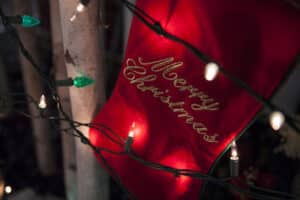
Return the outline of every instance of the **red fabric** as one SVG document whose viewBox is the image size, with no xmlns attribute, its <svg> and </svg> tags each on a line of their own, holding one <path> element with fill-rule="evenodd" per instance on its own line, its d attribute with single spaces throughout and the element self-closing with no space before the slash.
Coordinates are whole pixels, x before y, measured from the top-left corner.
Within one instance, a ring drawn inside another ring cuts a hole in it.
<svg viewBox="0 0 300 200">
<path fill-rule="evenodd" d="M 125 59 L 117 83 L 112 96 L 101 112 L 96 116 L 93 122 L 105 124 L 125 139 L 134 121 L 137 129 L 132 148 L 144 159 L 160 163 L 173 167 L 192 169 L 207 173 L 218 157 L 230 143 L 247 125 L 261 108 L 260 104 L 246 92 L 242 90 L 221 74 L 212 83 L 204 80 L 204 66 L 199 59 L 183 46 L 155 34 L 135 17 L 132 24 Z M 191 43 L 211 57 L 218 61 L 229 71 L 242 79 L 263 96 L 269 97 L 287 72 L 300 49 L 300 12 L 280 0 L 265 0 L 261 1 L 245 0 L 241 1 L 235 0 L 165 0 L 161 1 L 143 0 L 138 0 L 137 5 L 162 24 L 163 28 Z M 151 169 L 142 165 L 126 156 L 118 156 L 105 153 L 104 155 L 108 162 L 121 178 L 126 187 L 140 200 L 163 200 L 184 199 L 189 200 L 198 199 L 202 181 L 186 177 L 175 177 L 168 173 Z M 90 138 L 93 144 L 115 150 L 123 149 L 109 140 L 106 136 L 93 129 L 90 132 Z M 185 85 L 184 80 L 195 89 L 193 94 L 185 88 L 177 88 L 173 85 Z M 158 65 L 148 63 L 172 57 L 174 60 Z M 191 116 L 190 121 L 184 116 L 183 111 L 187 112 Z M 166 69 L 162 71 L 154 70 L 159 66 Z M 174 78 L 178 78 L 174 84 Z"/>
</svg>

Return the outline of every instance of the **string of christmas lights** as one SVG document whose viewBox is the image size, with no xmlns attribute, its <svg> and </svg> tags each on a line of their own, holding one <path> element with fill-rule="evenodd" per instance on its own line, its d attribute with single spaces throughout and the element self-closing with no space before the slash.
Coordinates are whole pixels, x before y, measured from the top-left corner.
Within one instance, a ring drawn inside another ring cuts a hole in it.
<svg viewBox="0 0 300 200">
<path fill-rule="evenodd" d="M 16 16 L 6 16 L 4 20 L 4 23 L 7 23 L 8 22 L 12 24 L 19 24 L 24 27 L 31 27 L 36 26 L 40 24 L 40 20 L 31 16 L 25 15 L 18 15 Z"/>
<path fill-rule="evenodd" d="M 90 1 L 91 0 L 80 0 L 77 5 L 76 8 L 76 9 L 73 15 L 71 16 L 70 21 L 72 22 L 76 19 L 78 14 L 82 13 L 88 5 Z"/>
<path fill-rule="evenodd" d="M 272 128 L 276 127 L 275 131 L 277 131 L 281 128 L 285 121 L 288 125 L 294 129 L 300 134 L 300 130 L 295 123 L 295 119 L 276 105 L 264 97 L 259 94 L 248 85 L 244 81 L 237 77 L 222 66 L 216 61 L 206 55 L 200 50 L 188 42 L 164 30 L 159 21 L 157 21 L 142 10 L 130 2 L 126 0 L 120 0 L 135 16 L 149 28 L 157 34 L 162 36 L 173 41 L 182 45 L 192 52 L 196 56 L 205 64 L 205 79 L 209 81 L 213 81 L 216 77 L 219 71 L 221 73 L 230 80 L 253 97 L 266 108 L 272 111 L 270 117 L 270 123 Z"/>
<path fill-rule="evenodd" d="M 69 20 L 71 21 L 69 22 L 74 22 L 77 18 L 78 15 L 86 10 L 87 7 L 90 2 L 90 0 L 79 0 L 79 2 L 78 2 L 75 10 Z M 103 16 L 104 11 L 103 10 L 103 6 L 100 6 L 100 10 L 99 15 L 100 25 L 106 29 L 107 29 L 111 26 L 109 24 L 105 23 L 105 19 L 104 21 Z"/>
<path fill-rule="evenodd" d="M 143 159 L 135 153 L 131 147 L 131 145 L 134 141 L 135 132 L 134 131 L 134 122 L 133 124 L 130 131 L 129 131 L 127 140 L 121 137 L 117 133 L 113 133 L 109 128 L 104 125 L 100 124 L 85 123 L 74 121 L 68 119 L 52 117 L 42 116 L 33 116 L 36 118 L 44 118 L 49 120 L 60 121 L 67 121 L 72 123 L 76 127 L 86 126 L 92 128 L 99 130 L 101 133 L 106 134 L 107 137 L 110 138 L 109 134 L 106 133 L 107 131 L 116 136 L 119 136 L 119 141 L 113 141 L 117 144 L 124 147 L 124 151 L 117 152 L 104 148 L 94 147 L 86 137 L 76 134 L 72 135 L 80 138 L 83 143 L 90 146 L 95 152 L 101 156 L 101 159 L 105 159 L 101 153 L 102 151 L 108 153 L 120 156 L 129 156 L 133 159 L 144 165 L 154 169 L 163 171 L 171 173 L 176 177 L 181 176 L 188 176 L 194 178 L 196 178 L 213 183 L 232 190 L 246 194 L 250 197 L 256 199 L 276 200 L 279 199 L 291 199 L 296 198 L 291 195 L 270 190 L 268 193 L 272 193 L 283 196 L 287 197 L 289 198 L 283 198 L 271 197 L 263 195 L 259 195 L 253 192 L 248 191 L 239 187 L 232 185 L 228 182 L 232 177 L 224 179 L 218 179 L 208 175 L 202 173 L 197 171 L 186 169 L 178 169 L 163 165 L 153 162 L 147 161 Z M 232 145 L 235 147 L 232 151 L 232 157 L 237 157 L 237 152 L 236 145 Z M 24 116 L 31 118 L 34 118 L 30 114 L 23 113 Z M 69 131 L 75 128 L 71 127 L 65 130 L 59 129 L 59 131 Z M 256 187 L 256 190 L 264 191 L 266 189 L 262 188 Z M 31 103 L 38 103 L 33 101 Z"/>
<path fill-rule="evenodd" d="M 25 48 L 19 37 L 17 32 L 3 13 L 0 7 L 0 14 L 6 28 L 17 42 L 21 49 L 21 52 L 39 73 L 51 91 L 51 94 L 59 112 L 64 117 L 58 118 L 42 114 L 39 116 L 32 116 L 26 114 L 28 117 L 43 118 L 59 122 L 62 121 L 67 121 L 71 127 L 60 131 L 65 132 L 74 131 L 74 136 L 79 137 L 82 143 L 88 145 L 101 159 L 103 164 L 131 199 L 135 199 L 133 195 L 128 192 L 121 182 L 118 176 L 110 166 L 102 154 L 102 152 L 105 152 L 121 156 L 127 155 L 141 164 L 154 169 L 171 173 L 175 176 L 188 176 L 194 178 L 201 179 L 244 194 L 255 199 L 273 200 L 286 199 L 295 199 L 296 197 L 292 195 L 266 189 L 257 187 L 257 190 L 266 194 L 255 192 L 250 190 L 241 188 L 228 182 L 232 177 L 226 179 L 219 179 L 209 175 L 204 174 L 200 172 L 187 169 L 180 169 L 174 168 L 157 163 L 144 160 L 131 148 L 135 134 L 133 130 L 134 126 L 134 122 L 129 132 L 127 139 L 123 138 L 108 127 L 102 124 L 83 123 L 74 121 L 65 113 L 58 95 L 55 86 L 59 86 L 60 81 L 53 81 L 43 74 L 28 51 Z M 267 100 L 260 96 L 248 86 L 240 80 L 229 73 L 223 68 L 214 62 L 190 44 L 179 38 L 166 32 L 157 22 L 134 5 L 127 1 L 121 0 L 132 12 L 148 26 L 157 33 L 182 44 L 192 51 L 202 60 L 207 64 L 206 69 L 207 67 L 206 79 L 212 81 L 216 76 L 219 71 L 225 74 L 236 83 L 256 98 L 260 102 L 267 107 L 272 108 L 277 108 Z M 87 139 L 78 128 L 82 126 L 86 126 L 98 130 L 112 141 L 119 145 L 124 147 L 124 151 L 117 152 L 104 148 L 99 148 L 92 145 L 88 138 Z M 42 95 L 39 102 L 32 101 L 36 106 L 42 110 L 47 109 L 47 99 Z M 119 141 L 117 141 L 110 136 L 110 134 L 117 136 Z M 236 157 L 237 155 L 232 149 L 232 157 Z M 275 117 L 276 124 L 279 120 Z M 71 83 L 71 79 L 68 79 L 68 83 Z M 288 119 L 293 119 L 287 115 L 286 115 Z M 74 82 L 72 78 L 72 86 Z M 214 66 L 212 68 L 208 66 Z"/>
</svg>

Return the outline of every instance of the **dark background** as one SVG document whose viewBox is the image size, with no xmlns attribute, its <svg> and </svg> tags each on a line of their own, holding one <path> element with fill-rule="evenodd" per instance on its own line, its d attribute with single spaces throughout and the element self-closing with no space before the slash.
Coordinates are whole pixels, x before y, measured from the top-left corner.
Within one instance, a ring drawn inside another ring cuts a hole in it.
<svg viewBox="0 0 300 200">
<path fill-rule="evenodd" d="M 52 195 L 64 199 L 65 191 L 64 191 L 61 144 L 61 138 L 58 132 L 53 131 L 56 147 L 57 162 L 60 167 L 54 176 L 48 177 L 42 176 L 37 167 L 33 138 L 30 119 L 18 114 L 15 110 L 28 112 L 28 106 L 25 103 L 21 104 L 15 104 L 8 110 L 6 115 L 0 118 L 0 176 L 4 177 L 6 184 L 12 186 L 13 190 L 12 194 L 5 196 L 9 199 L 13 199 L 13 195 L 29 187 L 41 196 Z M 241 180 L 251 182 L 258 186 L 262 186 L 281 191 L 291 193 L 293 187 L 300 187 L 295 185 L 299 178 L 299 160 L 295 158 L 289 158 L 283 153 L 274 153 L 274 149 L 281 143 L 283 138 L 278 134 L 272 131 L 267 122 L 267 117 L 263 114 L 258 119 L 240 139 L 238 145 L 240 156 L 240 166 Z M 109 24 L 109 29 L 104 29 L 105 37 L 105 61 L 108 75 L 106 92 L 108 96 L 111 94 L 120 68 L 123 54 L 124 39 L 123 9 L 117 0 L 105 1 L 105 12 L 102 23 Z M 4 71 L 0 71 L 5 77 L 9 92 L 20 93 L 24 92 L 24 88 L 21 71 L 18 52 L 18 46 L 4 30 L 0 24 L 0 64 Z M 38 47 L 42 53 L 41 66 L 44 71 L 51 75 L 52 58 L 51 43 L 51 32 L 49 26 L 49 6 L 47 1 L 36 1 L 36 13 L 42 21 L 42 25 L 36 28 L 39 42 Z M 209 184 L 204 195 L 205 199 L 215 200 L 228 199 L 248 199 L 214 185 Z M 223 177 L 228 176 L 229 157 L 227 153 L 219 163 L 214 176 Z M 117 185 L 111 180 L 111 199 L 126 199 Z M 8 15 L 13 9 L 10 0 L 1 0 L 0 5 Z M 25 102 L 25 98 L 21 96 L 12 98 L 10 102 Z M 299 85 L 293 83 L 289 88 L 290 92 Z"/>
</svg>

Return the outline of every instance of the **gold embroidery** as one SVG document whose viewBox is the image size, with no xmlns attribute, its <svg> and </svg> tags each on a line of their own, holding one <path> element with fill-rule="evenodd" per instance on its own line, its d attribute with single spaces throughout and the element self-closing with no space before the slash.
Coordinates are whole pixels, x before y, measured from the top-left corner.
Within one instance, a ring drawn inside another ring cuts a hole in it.
<svg viewBox="0 0 300 200">
<path fill-rule="evenodd" d="M 123 73 L 124 77 L 128 79 L 129 80 L 133 80 L 135 79 L 135 75 L 145 75 L 146 73 L 147 72 L 145 67 L 137 66 L 135 61 L 136 60 L 128 58 L 126 64 L 127 68 L 126 66 L 126 70 L 123 71 Z"/>
<path fill-rule="evenodd" d="M 196 133 L 207 135 L 204 133 L 208 131 L 206 127 L 203 123 L 198 122 L 194 122 L 196 123 L 193 123 L 193 128 L 198 132 Z"/>
<path fill-rule="evenodd" d="M 144 83 L 147 82 L 151 82 L 155 80 L 156 80 L 157 76 L 152 74 L 151 75 L 143 76 L 145 77 L 140 77 L 136 79 L 131 80 L 130 83 L 132 84 L 136 84 L 138 89 L 142 90 L 143 92 L 147 90 L 148 89 L 150 88 L 148 87 L 144 87 Z"/>
<path fill-rule="evenodd" d="M 165 58 L 160 60 L 148 61 L 149 62 L 142 61 L 144 60 L 140 57 L 139 56 L 138 60 L 140 64 L 144 66 L 149 65 L 153 65 L 152 68 L 155 69 L 161 66 L 166 65 L 174 61 L 174 58 L 173 57 Z"/>
<path fill-rule="evenodd" d="M 219 110 L 219 105 L 221 105 L 212 98 L 205 94 L 197 88 L 196 88 L 192 85 L 188 85 L 187 81 L 186 80 L 182 78 L 178 78 L 178 74 L 173 71 L 178 68 L 183 66 L 183 62 L 174 62 L 174 58 L 172 57 L 154 61 L 146 62 L 140 57 L 138 59 L 139 63 L 143 66 L 147 66 L 151 65 L 151 71 L 154 72 L 162 72 L 162 77 L 166 80 L 173 81 L 173 86 L 181 91 L 187 91 L 190 93 L 189 98 L 197 98 L 200 100 L 200 104 L 192 104 L 190 108 L 195 111 L 201 110 L 200 111 L 208 110 L 206 111 L 214 111 Z"/>
<path fill-rule="evenodd" d="M 149 74 L 147 71 L 148 66 L 150 66 L 150 71 L 154 73 L 160 72 L 163 79 L 170 81 L 172 81 L 172 85 L 180 91 L 182 92 L 185 91 L 189 92 L 188 98 L 196 98 L 201 101 L 198 103 L 191 103 L 190 108 L 194 111 L 214 111 L 218 110 L 220 104 L 210 97 L 203 92 L 196 88 L 192 85 L 188 85 L 187 80 L 178 77 L 178 75 L 175 70 L 183 66 L 183 62 L 175 62 L 173 57 L 166 58 L 164 59 L 145 62 L 140 56 L 138 59 L 138 65 L 135 60 L 131 58 L 127 59 L 126 66 L 123 71 L 124 76 L 130 83 L 135 85 L 140 91 L 144 92 L 148 91 L 151 92 L 153 97 L 159 99 L 161 103 L 167 104 L 170 109 L 175 113 L 176 113 L 178 118 L 183 118 L 185 121 L 185 123 L 191 125 L 194 130 L 200 135 L 202 135 L 204 140 L 210 143 L 214 143 L 218 142 L 216 139 L 218 135 L 216 134 L 211 136 L 207 134 L 208 129 L 204 124 L 200 122 L 194 121 L 194 117 L 184 108 L 186 102 L 182 101 L 171 101 L 172 96 L 168 95 L 169 90 L 164 90 L 164 91 L 159 88 L 152 85 L 144 85 L 148 82 L 153 82 L 158 79 L 156 74 Z"/>
<path fill-rule="evenodd" d="M 196 103 L 191 104 L 191 109 L 195 111 L 209 110 L 212 111 L 218 110 L 219 103 L 216 102 L 216 103 L 206 105 L 207 102 L 210 102 L 208 101 L 203 100 L 201 104 L 194 104 Z"/>
<path fill-rule="evenodd" d="M 214 136 L 204 135 L 204 140 L 208 141 L 206 142 L 214 143 L 218 143 L 218 140 L 217 142 L 216 137 L 219 135 L 217 134 L 212 135 Z"/>
<path fill-rule="evenodd" d="M 168 103 L 170 102 L 171 96 L 166 96 L 168 97 L 162 96 L 160 98 L 161 102 L 169 104 Z"/>
</svg>

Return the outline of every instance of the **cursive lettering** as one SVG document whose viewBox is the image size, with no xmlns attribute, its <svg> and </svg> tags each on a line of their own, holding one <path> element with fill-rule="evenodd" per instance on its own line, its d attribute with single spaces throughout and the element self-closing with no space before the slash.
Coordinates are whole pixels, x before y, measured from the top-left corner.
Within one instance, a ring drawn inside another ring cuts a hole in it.
<svg viewBox="0 0 300 200">
<path fill-rule="evenodd" d="M 131 84 L 135 85 L 137 89 L 143 92 L 150 92 L 154 98 L 157 98 L 161 102 L 167 105 L 170 110 L 175 113 L 177 117 L 181 119 L 194 130 L 197 134 L 202 135 L 203 139 L 207 142 L 212 143 L 216 143 L 217 134 L 212 135 L 208 135 L 208 129 L 204 123 L 195 120 L 194 116 L 190 114 L 186 108 L 188 106 L 194 111 L 215 111 L 219 109 L 219 103 L 197 88 L 190 84 L 189 85 L 186 79 L 180 78 L 176 70 L 183 66 L 183 62 L 174 62 L 174 57 L 154 61 L 146 62 L 141 58 L 138 58 L 138 63 L 132 58 L 127 59 L 125 68 L 123 70 L 123 75 Z M 172 96 L 169 94 L 169 90 L 164 90 L 160 88 L 150 84 L 157 80 L 157 73 L 161 73 L 161 77 L 167 81 L 171 81 L 173 86 L 181 92 L 187 91 L 189 93 L 188 98 L 197 98 L 199 101 L 199 103 L 191 103 L 190 105 L 186 105 L 184 101 L 174 101 Z"/>
</svg>

